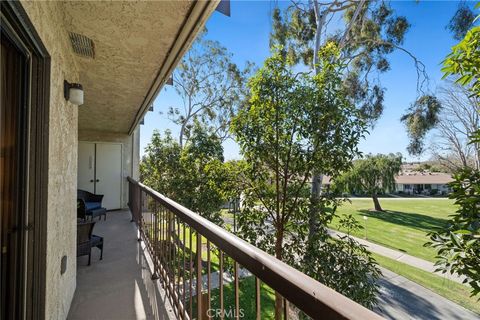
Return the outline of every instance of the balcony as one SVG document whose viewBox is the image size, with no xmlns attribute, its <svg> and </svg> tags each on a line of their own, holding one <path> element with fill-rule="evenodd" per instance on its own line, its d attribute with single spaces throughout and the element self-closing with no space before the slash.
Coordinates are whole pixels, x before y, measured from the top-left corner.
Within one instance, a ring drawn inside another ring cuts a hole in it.
<svg viewBox="0 0 480 320">
<path fill-rule="evenodd" d="M 129 206 L 135 223 L 126 223 L 130 216 L 125 212 L 117 214 L 122 226 L 109 226 L 112 240 L 111 248 L 105 251 L 106 258 L 109 254 L 118 257 L 102 266 L 92 266 L 103 270 L 88 280 L 88 268 L 79 267 L 77 294 L 73 302 L 70 314 L 72 320 L 84 309 L 95 309 L 94 304 L 111 303 L 114 310 L 125 316 L 121 310 L 128 307 L 143 316 L 161 318 L 167 315 L 180 319 L 235 318 L 257 319 L 272 318 L 277 312 L 277 318 L 296 319 L 303 313 L 314 319 L 324 318 L 333 319 L 381 319 L 381 317 L 239 238 L 195 213 L 129 177 Z M 98 291 L 81 295 L 82 289 L 99 282 L 108 282 L 110 264 L 120 263 L 129 256 L 136 256 L 136 261 L 125 262 L 120 283 L 109 283 Z M 162 294 L 151 294 L 153 287 L 159 287 L 158 282 L 165 290 Z M 162 310 L 155 310 L 159 299 L 165 303 Z M 141 241 L 136 241 L 135 224 Z M 149 260 L 152 272 L 146 272 Z M 118 233 L 121 240 L 117 240 L 113 232 Z M 102 318 L 101 314 L 93 314 L 96 318 Z M 102 302 L 104 295 L 111 295 Z M 136 312 L 133 317 L 139 318 Z"/>
<path fill-rule="evenodd" d="M 243 319 L 274 319 L 274 289 L 282 296 L 282 319 L 297 319 L 300 309 L 315 319 L 380 319 L 377 315 L 254 247 L 151 189 L 129 178 L 129 203 L 131 210 L 115 211 L 108 214 L 107 220 L 97 222 L 94 233 L 105 237 L 105 249 L 103 261 L 99 261 L 99 252 L 94 249 L 91 266 L 87 266 L 87 257 L 78 257 L 77 288 L 67 319 L 215 319 L 234 318 L 235 312 Z M 376 311 L 388 318 L 399 318 L 412 317 L 427 318 L 478 319 L 476 315 L 410 281 L 383 269 L 384 277 L 380 281 L 381 293 Z"/>
<path fill-rule="evenodd" d="M 344 319 L 380 319 L 381 317 L 296 270 L 153 190 L 129 178 L 129 204 L 131 211 L 119 211 L 110 213 L 105 221 L 98 221 L 93 232 L 106 238 L 103 261 L 99 262 L 99 253 L 94 249 L 91 266 L 87 266 L 87 257 L 78 258 L 77 288 L 67 319 L 187 319 L 230 318 L 261 319 L 274 317 L 274 290 L 278 293 L 277 303 L 281 302 L 281 319 L 297 319 L 301 311 L 313 318 Z"/>
</svg>

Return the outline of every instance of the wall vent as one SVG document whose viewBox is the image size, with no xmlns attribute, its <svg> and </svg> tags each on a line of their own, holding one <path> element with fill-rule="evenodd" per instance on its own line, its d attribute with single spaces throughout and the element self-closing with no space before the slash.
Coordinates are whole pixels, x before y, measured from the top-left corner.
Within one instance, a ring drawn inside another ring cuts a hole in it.
<svg viewBox="0 0 480 320">
<path fill-rule="evenodd" d="M 76 54 L 86 57 L 94 58 L 95 54 L 94 49 L 94 44 L 93 40 L 83 35 L 71 32 L 69 32 L 69 35 L 73 50 Z"/>
</svg>

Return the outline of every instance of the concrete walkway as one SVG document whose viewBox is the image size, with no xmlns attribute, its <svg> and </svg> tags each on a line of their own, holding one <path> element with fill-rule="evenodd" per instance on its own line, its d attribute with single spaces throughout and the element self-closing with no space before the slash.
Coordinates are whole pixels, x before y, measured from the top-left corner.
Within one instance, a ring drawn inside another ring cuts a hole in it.
<svg viewBox="0 0 480 320">
<path fill-rule="evenodd" d="M 476 320 L 480 319 L 480 315 L 474 313 L 447 299 L 413 282 L 386 269 L 381 268 L 383 276 L 379 281 L 380 288 L 380 292 L 378 296 L 378 306 L 373 310 L 388 319 L 396 319 L 453 320 Z"/>
<path fill-rule="evenodd" d="M 437 269 L 432 262 L 428 261 L 406 254 L 403 252 L 391 249 L 363 239 L 351 236 L 358 242 L 368 248 L 368 250 L 375 253 L 392 259 L 409 265 L 428 272 L 434 273 L 440 276 L 453 281 L 460 283 L 462 283 L 465 278 L 464 276 L 453 275 L 449 273 L 444 274 L 440 272 L 435 272 L 435 269 Z M 329 230 L 329 232 L 337 237 L 344 236 L 347 234 L 333 230 Z"/>
<path fill-rule="evenodd" d="M 141 243 L 137 241 L 137 230 L 134 223 L 130 222 L 131 218 L 129 211 L 108 212 L 106 221 L 97 221 L 94 227 L 93 233 L 100 236 L 104 237 L 104 249 L 103 260 L 99 260 L 99 251 L 96 247 L 92 249 L 92 256 L 91 265 L 87 266 L 88 256 L 77 258 L 77 288 L 67 318 L 71 320 L 128 320 L 153 319 L 158 320 L 175 319 L 170 302 L 158 281 L 152 281 L 150 269 L 145 255 Z"/>
</svg>

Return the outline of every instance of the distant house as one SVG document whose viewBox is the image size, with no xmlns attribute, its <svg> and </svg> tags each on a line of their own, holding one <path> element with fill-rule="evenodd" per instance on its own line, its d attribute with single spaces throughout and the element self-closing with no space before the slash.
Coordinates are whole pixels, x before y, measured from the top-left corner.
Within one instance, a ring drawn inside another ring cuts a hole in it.
<svg viewBox="0 0 480 320">
<path fill-rule="evenodd" d="M 403 173 L 395 178 L 395 193 L 416 194 L 448 194 L 450 190 L 447 184 L 453 180 L 450 174 L 442 173 L 429 173 L 411 172 Z"/>
<path fill-rule="evenodd" d="M 447 184 L 453 180 L 450 174 L 442 173 L 438 173 L 407 171 L 409 172 L 403 172 L 395 178 L 395 189 L 392 193 L 400 193 L 412 195 L 417 194 L 431 195 L 440 194 L 446 195 L 451 191 Z M 323 185 L 330 185 L 332 182 L 330 176 L 323 176 Z"/>
</svg>

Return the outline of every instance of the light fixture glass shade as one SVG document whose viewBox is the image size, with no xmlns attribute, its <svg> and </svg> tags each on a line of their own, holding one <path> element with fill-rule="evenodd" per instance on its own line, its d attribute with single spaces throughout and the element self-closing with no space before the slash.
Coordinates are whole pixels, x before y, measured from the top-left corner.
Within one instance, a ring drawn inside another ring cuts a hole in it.
<svg viewBox="0 0 480 320">
<path fill-rule="evenodd" d="M 84 102 L 84 93 L 83 89 L 80 88 L 70 87 L 69 92 L 69 100 L 71 103 L 79 106 L 83 104 Z"/>
</svg>

